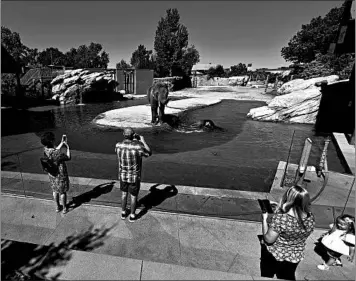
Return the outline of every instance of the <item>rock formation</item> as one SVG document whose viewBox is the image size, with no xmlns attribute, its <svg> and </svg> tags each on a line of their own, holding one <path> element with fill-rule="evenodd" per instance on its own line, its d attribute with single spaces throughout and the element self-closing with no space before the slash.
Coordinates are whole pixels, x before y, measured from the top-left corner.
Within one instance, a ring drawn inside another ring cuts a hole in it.
<svg viewBox="0 0 356 281">
<path fill-rule="evenodd" d="M 208 80 L 206 75 L 201 75 L 197 76 L 191 76 L 192 82 L 193 85 L 196 78 L 197 86 L 237 86 L 247 82 L 249 78 L 249 76 L 235 76 L 227 78 L 221 77 L 215 77 Z"/>
<path fill-rule="evenodd" d="M 110 94 L 114 92 L 115 85 L 117 87 L 117 82 L 115 81 L 112 73 L 108 71 L 98 72 L 80 69 L 73 70 L 67 71 L 66 70 L 65 74 L 58 76 L 52 80 L 51 84 L 52 86 L 53 99 L 57 100 L 58 99 L 61 104 L 73 104 L 78 103 L 82 100 L 82 101 L 91 100 L 95 100 L 106 99 Z"/>
<path fill-rule="evenodd" d="M 282 85 L 282 87 L 277 91 L 282 95 L 276 97 L 267 103 L 267 106 L 251 109 L 247 115 L 249 117 L 255 120 L 283 122 L 290 123 L 298 123 L 315 124 L 320 102 L 321 96 L 320 88 L 314 84 L 322 81 L 326 81 L 330 84 L 335 83 L 340 78 L 334 74 L 333 76 L 323 77 L 310 79 L 308 80 L 298 79 L 290 81 Z"/>
</svg>

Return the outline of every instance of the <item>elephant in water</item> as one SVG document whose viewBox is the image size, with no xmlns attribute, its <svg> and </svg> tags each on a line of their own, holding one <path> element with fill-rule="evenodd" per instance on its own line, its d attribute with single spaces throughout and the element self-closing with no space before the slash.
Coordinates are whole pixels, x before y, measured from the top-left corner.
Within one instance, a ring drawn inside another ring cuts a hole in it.
<svg viewBox="0 0 356 281">
<path fill-rule="evenodd" d="M 153 124 L 162 123 L 164 118 L 164 113 L 165 107 L 169 101 L 168 96 L 169 92 L 168 85 L 163 83 L 156 83 L 147 89 L 147 97 L 149 102 L 151 106 L 151 113 L 152 117 L 151 122 Z M 159 107 L 159 114 L 157 114 L 158 109 Z M 158 116 L 158 121 L 157 119 Z"/>
<path fill-rule="evenodd" d="M 164 117 L 163 122 L 170 126 L 172 128 L 180 130 L 189 131 L 201 130 L 208 131 L 218 131 L 216 130 L 222 131 L 223 129 L 215 125 L 213 121 L 208 119 L 199 120 L 191 123 L 186 123 L 181 121 L 177 116 L 170 114 L 166 114 Z"/>
</svg>

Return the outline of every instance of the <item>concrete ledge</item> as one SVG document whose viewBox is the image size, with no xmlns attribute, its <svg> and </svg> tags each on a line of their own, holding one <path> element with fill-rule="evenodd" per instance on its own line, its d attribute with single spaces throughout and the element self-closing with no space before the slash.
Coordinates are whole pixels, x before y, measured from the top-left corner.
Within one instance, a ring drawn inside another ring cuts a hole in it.
<svg viewBox="0 0 356 281">
<path fill-rule="evenodd" d="M 356 171 L 355 154 L 355 146 L 349 144 L 344 134 L 342 133 L 333 133 L 333 137 L 335 141 L 337 147 L 341 153 L 340 153 L 349 171 L 350 171 L 354 176 Z"/>
<path fill-rule="evenodd" d="M 223 198 L 234 198 L 257 199 L 266 198 L 269 193 L 259 192 L 254 192 L 224 189 L 205 188 L 190 186 L 176 186 L 178 193 L 182 194 L 195 195 L 200 195 Z M 115 182 L 115 187 L 119 189 L 119 184 L 117 180 L 107 179 L 84 178 L 82 177 L 69 177 L 71 184 L 77 184 L 90 187 L 88 188 L 102 184 L 106 184 L 110 182 Z M 44 182 L 49 182 L 48 176 L 44 174 L 26 173 L 22 173 L 23 180 L 34 180 Z M 16 172 L 2 171 L 1 176 L 3 178 L 21 178 L 21 172 Z M 148 190 L 157 183 L 141 183 L 141 190 Z"/>
</svg>

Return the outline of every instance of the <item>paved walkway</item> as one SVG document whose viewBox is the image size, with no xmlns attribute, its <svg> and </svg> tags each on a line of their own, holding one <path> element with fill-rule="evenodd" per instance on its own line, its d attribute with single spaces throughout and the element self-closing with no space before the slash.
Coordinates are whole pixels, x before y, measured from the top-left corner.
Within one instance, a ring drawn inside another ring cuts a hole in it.
<svg viewBox="0 0 356 281">
<path fill-rule="evenodd" d="M 139 195 L 139 207 L 147 206 L 139 215 L 144 215 L 149 210 L 197 215 L 202 216 L 235 219 L 260 222 L 260 208 L 256 199 L 264 199 L 268 197 L 275 201 L 279 200 L 280 196 L 284 191 L 276 186 L 278 182 L 279 172 L 284 169 L 278 169 L 276 175 L 275 183 L 272 188 L 271 193 L 253 192 L 203 188 L 186 186 L 174 186 L 143 183 Z M 77 208 L 81 205 L 86 203 L 117 207 L 121 206 L 121 192 L 118 187 L 118 182 L 108 179 L 99 179 L 76 177 L 70 177 L 71 187 L 68 196 L 71 203 L 71 209 Z M 23 173 L 16 172 L 2 171 L 2 192 L 32 197 L 47 199 L 52 199 L 52 192 L 48 186 L 48 176 L 43 174 Z M 338 190 L 339 196 L 335 196 L 335 188 L 327 188 L 321 199 L 312 206 L 318 228 L 328 228 L 329 224 L 343 211 L 349 189 L 350 184 L 354 185 L 353 178 L 348 178 L 348 184 L 342 189 Z M 355 197 L 353 195 L 344 212 L 353 214 L 355 213 L 354 204 Z M 333 200 L 329 200 L 332 195 Z"/>
<path fill-rule="evenodd" d="M 260 246 L 258 236 L 261 232 L 261 222 L 251 222 L 150 211 L 138 221 L 133 224 L 119 218 L 119 208 L 94 205 L 84 205 L 74 209 L 65 215 L 54 213 L 54 203 L 49 200 L 3 195 L 1 201 L 1 226 L 2 244 L 2 260 L 7 266 L 17 264 L 26 272 L 32 270 L 50 277 L 56 276 L 60 279 L 94 279 L 137 280 L 210 279 L 244 280 L 261 279 L 259 269 Z M 344 267 L 332 267 L 328 272 L 319 271 L 316 267 L 322 260 L 314 251 L 315 241 L 326 230 L 316 229 L 307 241 L 306 257 L 298 267 L 297 276 L 298 280 L 354 280 L 354 265 L 343 258 Z M 22 254 L 14 259 L 12 253 L 21 247 Z M 28 243 L 43 245 L 39 247 Z"/>
</svg>

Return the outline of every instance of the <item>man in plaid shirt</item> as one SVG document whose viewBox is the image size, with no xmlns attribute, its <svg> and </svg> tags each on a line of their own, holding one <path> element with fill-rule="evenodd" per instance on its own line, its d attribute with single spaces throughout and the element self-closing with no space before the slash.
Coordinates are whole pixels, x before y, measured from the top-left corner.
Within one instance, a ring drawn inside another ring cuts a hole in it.
<svg viewBox="0 0 356 281">
<path fill-rule="evenodd" d="M 118 177 L 120 181 L 120 189 L 122 192 L 122 211 L 121 218 L 124 219 L 129 215 L 126 209 L 127 201 L 127 196 L 129 192 L 131 196 L 131 213 L 128 220 L 131 222 L 135 221 L 136 217 L 135 211 L 136 209 L 137 198 L 140 188 L 142 161 L 142 156 L 147 157 L 152 154 L 150 147 L 148 146 L 143 137 L 136 134 L 132 128 L 125 128 L 123 133 L 124 137 L 124 141 L 116 144 L 115 150 L 118 157 Z"/>
</svg>

